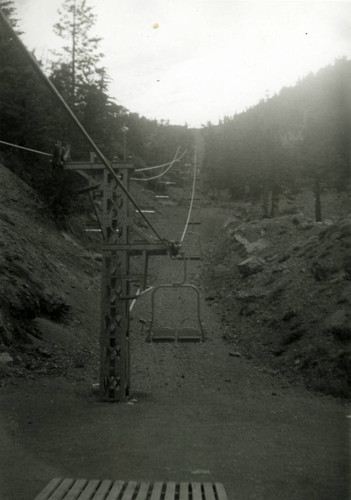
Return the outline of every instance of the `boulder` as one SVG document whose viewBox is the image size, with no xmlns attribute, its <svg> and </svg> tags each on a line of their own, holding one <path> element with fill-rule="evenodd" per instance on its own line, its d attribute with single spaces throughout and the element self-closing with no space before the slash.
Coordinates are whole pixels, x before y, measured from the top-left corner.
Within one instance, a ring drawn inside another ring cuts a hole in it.
<svg viewBox="0 0 351 500">
<path fill-rule="evenodd" d="M 301 222 L 298 227 L 302 230 L 308 230 L 314 227 L 314 225 L 312 221 L 310 220 L 306 220 Z"/>
<path fill-rule="evenodd" d="M 251 242 L 247 239 L 238 233 L 235 233 L 233 237 L 236 242 L 244 249 L 246 254 L 252 254 L 258 252 L 259 252 L 265 249 L 270 245 L 269 241 L 266 240 L 262 238 L 260 238 L 255 241 Z"/>
<path fill-rule="evenodd" d="M 237 264 L 237 266 L 240 272 L 243 276 L 249 276 L 257 273 L 261 271 L 264 267 L 265 261 L 259 257 L 253 256 Z"/>
<path fill-rule="evenodd" d="M 240 301 L 241 302 L 247 303 L 254 302 L 261 299 L 265 298 L 268 294 L 268 291 L 248 290 L 244 291 L 240 290 L 235 295 L 236 299 Z"/>
<path fill-rule="evenodd" d="M 241 223 L 241 222 L 240 218 L 235 217 L 231 217 L 224 223 L 223 228 L 230 236 L 232 236 L 236 229 Z"/>
<path fill-rule="evenodd" d="M 337 340 L 342 341 L 351 341 L 351 319 L 349 314 L 344 309 L 340 309 L 336 311 L 325 320 L 325 324 L 326 328 Z"/>
<path fill-rule="evenodd" d="M 14 360 L 13 359 L 11 355 L 7 352 L 1 352 L 0 355 L 0 366 L 3 365 L 7 365 L 13 363 Z"/>
<path fill-rule="evenodd" d="M 351 323 L 350 318 L 345 309 L 339 309 L 332 314 L 326 318 L 325 323 L 326 327 L 330 328 L 337 327 L 341 327 L 346 326 L 350 327 Z"/>
</svg>

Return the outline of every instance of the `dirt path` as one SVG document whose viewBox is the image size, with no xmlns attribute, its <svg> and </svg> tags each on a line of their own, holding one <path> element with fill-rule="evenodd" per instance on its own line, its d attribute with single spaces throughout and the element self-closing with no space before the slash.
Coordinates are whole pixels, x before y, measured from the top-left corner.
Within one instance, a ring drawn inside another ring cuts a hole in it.
<svg viewBox="0 0 351 500">
<path fill-rule="evenodd" d="M 348 499 L 349 455 L 347 408 L 333 398 L 317 396 L 274 376 L 251 361 L 237 355 L 235 344 L 225 344 L 216 306 L 205 300 L 207 293 L 201 285 L 201 272 L 206 272 L 206 259 L 202 264 L 192 263 L 188 278 L 201 289 L 201 311 L 207 339 L 204 344 L 149 344 L 145 342 L 150 314 L 150 295 L 140 300 L 134 308 L 131 325 L 132 337 L 132 380 L 133 398 L 128 404 L 101 404 L 90 394 L 90 384 L 96 380 L 75 382 L 60 378 L 30 380 L 2 391 L 1 400 L 0 496 L 2 500 L 30 500 L 53 476 L 136 480 L 219 481 L 224 483 L 230 500 L 311 500 Z M 177 313 L 178 302 L 173 298 L 167 306 L 167 296 L 161 296 L 162 320 L 194 321 L 194 304 L 189 297 L 181 297 L 181 313 Z M 202 230 L 205 254 L 213 243 L 225 215 L 222 211 L 204 210 Z M 154 284 L 178 280 L 182 273 L 182 263 L 160 258 L 153 264 L 152 275 L 158 279 Z M 184 213 L 179 209 L 179 229 Z"/>
</svg>

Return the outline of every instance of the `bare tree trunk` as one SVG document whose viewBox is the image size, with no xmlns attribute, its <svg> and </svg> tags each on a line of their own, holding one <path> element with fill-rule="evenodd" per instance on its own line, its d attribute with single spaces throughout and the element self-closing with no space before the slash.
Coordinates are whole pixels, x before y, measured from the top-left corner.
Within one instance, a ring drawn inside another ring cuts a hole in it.
<svg viewBox="0 0 351 500">
<path fill-rule="evenodd" d="M 315 176 L 314 181 L 314 186 L 315 206 L 315 218 L 316 222 L 321 222 L 322 220 L 321 205 L 321 193 L 320 180 L 318 176 Z"/>
<path fill-rule="evenodd" d="M 266 218 L 270 216 L 270 209 L 269 211 L 270 205 L 270 191 L 265 185 L 262 189 L 261 194 L 262 218 Z"/>
<path fill-rule="evenodd" d="M 73 20 L 72 41 L 72 99 L 74 104 L 75 104 L 76 92 L 76 2 L 74 2 L 73 15 Z"/>
<path fill-rule="evenodd" d="M 275 217 L 276 216 L 278 212 L 279 196 L 279 189 L 277 185 L 275 184 L 273 184 L 271 191 L 271 206 L 270 215 L 271 217 Z"/>
</svg>

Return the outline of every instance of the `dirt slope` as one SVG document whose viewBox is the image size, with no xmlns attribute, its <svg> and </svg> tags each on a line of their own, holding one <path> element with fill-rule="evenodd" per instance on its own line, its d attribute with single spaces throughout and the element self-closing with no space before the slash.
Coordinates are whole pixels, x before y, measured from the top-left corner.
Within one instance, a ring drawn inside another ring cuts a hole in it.
<svg viewBox="0 0 351 500">
<path fill-rule="evenodd" d="M 101 257 L 93 251 L 86 250 L 74 235 L 59 230 L 46 214 L 46 208 L 33 190 L 3 166 L 0 166 L 0 219 L 1 241 L 0 265 L 2 270 L 0 278 L 0 371 L 5 385 L 17 377 L 51 374 L 66 373 L 84 363 L 84 359 L 95 355 L 97 341 L 98 313 L 85 305 L 96 299 L 99 282 L 99 272 Z M 8 356 L 12 356 L 12 362 L 7 363 Z M 84 323 L 80 320 L 84 312 Z"/>
<path fill-rule="evenodd" d="M 227 338 L 240 345 L 240 349 L 249 357 L 254 356 L 267 366 L 287 375 L 293 380 L 301 379 L 312 389 L 347 398 L 351 395 L 351 253 L 351 223 L 350 212 L 335 212 L 333 219 L 319 224 L 301 214 L 284 215 L 271 219 L 259 219 L 249 220 L 247 206 L 236 205 L 236 217 L 228 217 L 220 245 L 213 250 L 211 271 L 205 276 L 209 287 L 214 291 L 207 299 L 218 304 L 221 310 L 223 322 L 227 329 Z"/>
</svg>

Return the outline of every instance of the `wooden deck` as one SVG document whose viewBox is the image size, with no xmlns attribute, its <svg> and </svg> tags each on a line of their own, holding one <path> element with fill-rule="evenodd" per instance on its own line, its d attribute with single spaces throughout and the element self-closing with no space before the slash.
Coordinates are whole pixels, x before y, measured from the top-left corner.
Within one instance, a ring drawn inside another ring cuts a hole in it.
<svg viewBox="0 0 351 500">
<path fill-rule="evenodd" d="M 221 483 L 199 482 L 157 482 L 153 483 L 141 482 L 130 482 L 106 480 L 68 479 L 56 478 L 51 480 L 41 493 L 36 496 L 34 500 L 228 500 L 224 487 Z"/>
</svg>

